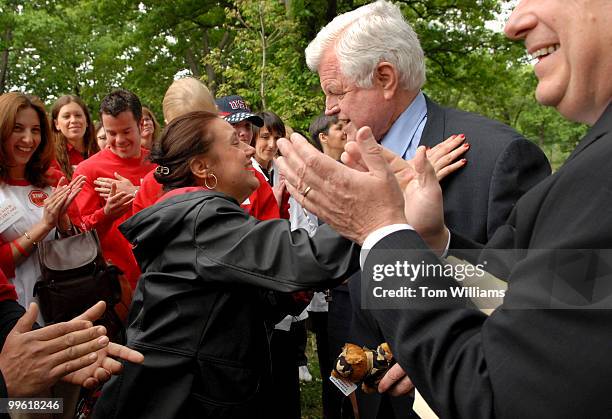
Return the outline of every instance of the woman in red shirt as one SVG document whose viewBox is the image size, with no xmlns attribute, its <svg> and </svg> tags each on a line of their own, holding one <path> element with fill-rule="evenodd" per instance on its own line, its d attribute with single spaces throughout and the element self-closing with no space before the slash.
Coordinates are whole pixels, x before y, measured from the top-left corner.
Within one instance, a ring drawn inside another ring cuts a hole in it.
<svg viewBox="0 0 612 419">
<path fill-rule="evenodd" d="M 71 179 L 76 166 L 83 161 L 100 150 L 95 135 L 95 128 L 86 105 L 79 97 L 71 95 L 64 95 L 57 100 L 53 106 L 51 112 L 53 138 L 54 136 L 55 154 L 56 159 L 53 163 L 53 167 L 59 170 L 69 179 Z"/>
</svg>

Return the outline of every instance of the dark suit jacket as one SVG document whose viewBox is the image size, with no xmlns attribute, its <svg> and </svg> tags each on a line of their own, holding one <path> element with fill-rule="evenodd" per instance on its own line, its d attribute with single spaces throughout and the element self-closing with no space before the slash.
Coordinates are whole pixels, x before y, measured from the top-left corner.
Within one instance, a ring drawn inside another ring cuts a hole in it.
<svg viewBox="0 0 612 419">
<path fill-rule="evenodd" d="M 419 144 L 432 147 L 454 134 L 465 134 L 466 140 L 471 146 L 465 157 L 469 160 L 466 166 L 443 180 L 440 185 L 443 189 L 445 220 L 448 227 L 476 242 L 485 243 L 492 237 L 498 227 L 504 223 L 517 201 L 524 193 L 550 174 L 550 167 L 544 154 L 535 144 L 527 140 L 510 127 L 479 115 L 449 108 L 443 108 L 426 97 L 428 117 Z M 360 289 L 360 273 L 356 273 L 349 282 L 351 298 L 354 308 L 351 329 L 351 342 L 374 348 L 384 340 L 376 325 L 359 311 L 360 303 L 355 295 Z M 360 411 L 365 419 L 376 417 L 379 395 L 360 395 Z M 405 417 L 405 406 L 412 402 L 406 398 L 392 398 L 396 417 Z"/>
<path fill-rule="evenodd" d="M 578 146 L 563 167 L 524 195 L 517 203 L 508 221 L 486 245 L 487 250 L 497 247 L 517 249 L 515 262 L 509 267 L 508 288 L 503 305 L 488 318 L 476 310 L 467 308 L 457 299 L 447 301 L 446 310 L 431 310 L 431 300 L 411 299 L 410 309 L 369 311 L 389 342 L 396 357 L 428 402 L 442 418 L 589 418 L 612 417 L 612 398 L 608 395 L 612 384 L 612 364 L 609 359 L 612 352 L 612 260 L 611 255 L 612 243 L 612 104 Z M 365 272 L 372 263 L 391 263 L 408 253 L 429 263 L 439 263 L 414 231 L 401 231 L 384 238 L 374 248 L 385 252 L 373 254 L 380 260 L 367 260 Z M 400 284 L 413 287 L 434 285 L 442 289 L 450 289 L 457 282 L 444 278 L 419 278 Z M 467 241 L 454 235 L 453 241 L 465 245 Z"/>
</svg>

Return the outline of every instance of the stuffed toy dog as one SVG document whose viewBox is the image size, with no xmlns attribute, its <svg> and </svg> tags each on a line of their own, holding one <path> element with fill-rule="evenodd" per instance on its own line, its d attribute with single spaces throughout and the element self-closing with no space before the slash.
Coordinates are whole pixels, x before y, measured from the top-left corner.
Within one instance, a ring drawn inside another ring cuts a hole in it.
<svg viewBox="0 0 612 419">
<path fill-rule="evenodd" d="M 345 344 L 341 353 L 336 361 L 332 375 L 337 378 L 341 378 L 352 382 L 356 384 L 361 383 L 361 387 L 364 392 L 370 394 L 376 392 L 379 381 L 390 367 L 394 365 L 395 361 L 389 346 L 386 342 L 379 345 L 376 350 L 372 350 L 365 347 L 360 347 L 354 344 L 349 343 Z"/>
</svg>

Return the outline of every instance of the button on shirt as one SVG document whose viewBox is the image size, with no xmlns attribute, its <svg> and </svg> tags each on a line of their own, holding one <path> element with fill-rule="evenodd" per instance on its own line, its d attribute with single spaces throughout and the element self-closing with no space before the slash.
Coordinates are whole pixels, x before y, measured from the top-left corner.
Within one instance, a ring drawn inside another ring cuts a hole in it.
<svg viewBox="0 0 612 419">
<path fill-rule="evenodd" d="M 423 93 L 420 91 L 408 108 L 402 113 L 382 139 L 381 144 L 403 158 L 404 159 L 411 159 L 416 153 L 427 118 L 427 108 L 425 98 Z"/>
</svg>

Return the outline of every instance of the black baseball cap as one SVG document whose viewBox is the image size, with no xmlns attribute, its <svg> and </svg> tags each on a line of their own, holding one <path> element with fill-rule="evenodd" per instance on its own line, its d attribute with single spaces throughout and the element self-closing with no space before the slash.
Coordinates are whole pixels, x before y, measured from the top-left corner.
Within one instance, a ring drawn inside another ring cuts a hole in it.
<svg viewBox="0 0 612 419">
<path fill-rule="evenodd" d="M 231 95 L 215 99 L 219 110 L 219 115 L 223 117 L 228 122 L 233 125 L 245 120 L 246 120 L 261 128 L 264 124 L 263 118 L 251 112 L 243 98 L 238 95 Z"/>
</svg>

